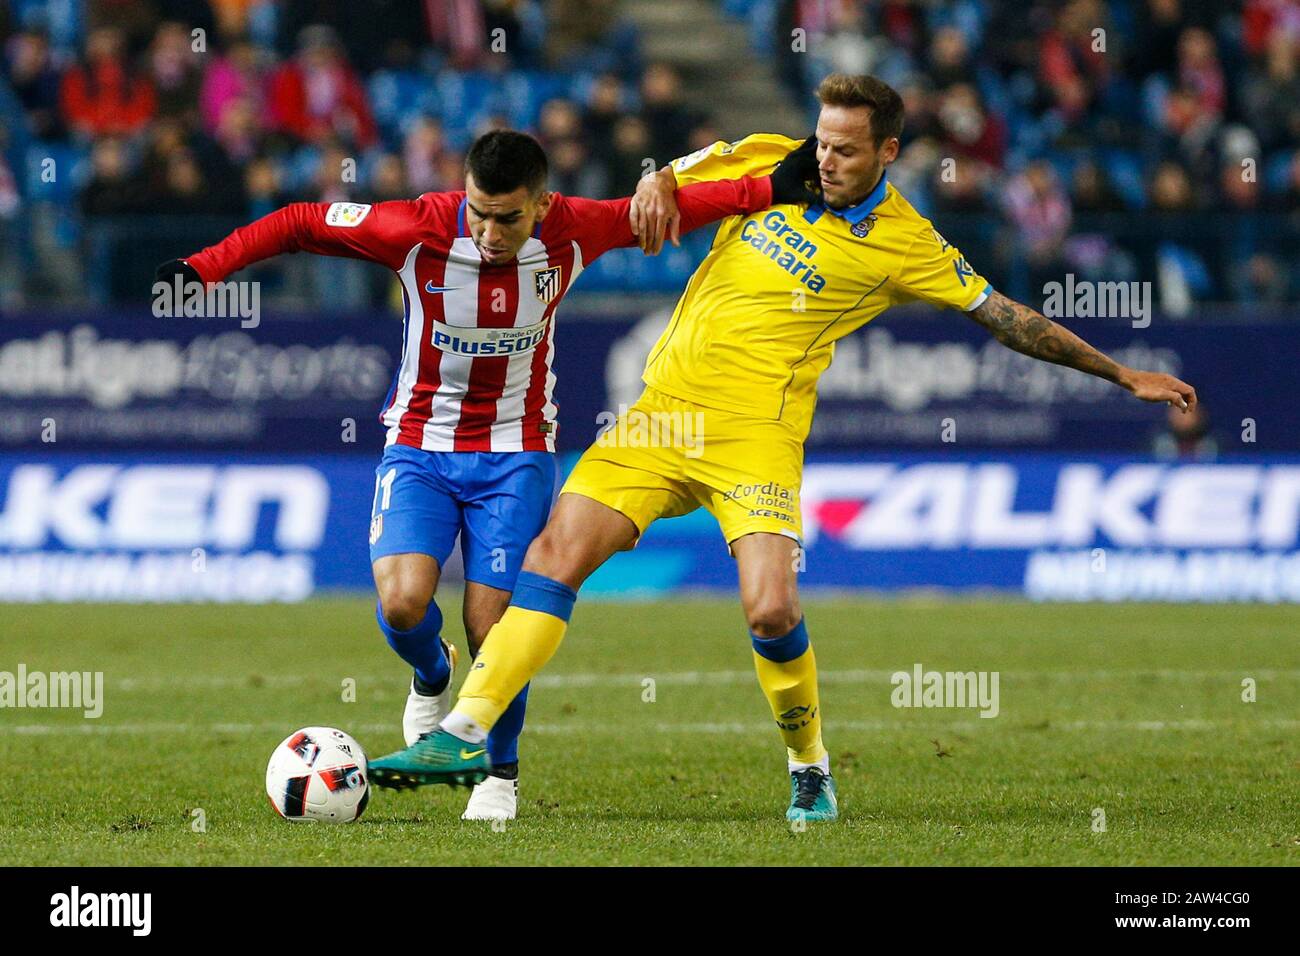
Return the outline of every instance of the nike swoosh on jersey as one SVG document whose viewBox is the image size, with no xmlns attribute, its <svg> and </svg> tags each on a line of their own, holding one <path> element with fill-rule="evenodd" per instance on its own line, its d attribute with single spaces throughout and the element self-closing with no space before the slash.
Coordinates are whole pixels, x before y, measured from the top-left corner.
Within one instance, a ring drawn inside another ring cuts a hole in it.
<svg viewBox="0 0 1300 956">
<path fill-rule="evenodd" d="M 424 291 L 431 294 L 435 294 L 453 291 L 456 287 L 440 287 L 434 286 L 432 280 L 429 280 L 424 288 Z"/>
</svg>

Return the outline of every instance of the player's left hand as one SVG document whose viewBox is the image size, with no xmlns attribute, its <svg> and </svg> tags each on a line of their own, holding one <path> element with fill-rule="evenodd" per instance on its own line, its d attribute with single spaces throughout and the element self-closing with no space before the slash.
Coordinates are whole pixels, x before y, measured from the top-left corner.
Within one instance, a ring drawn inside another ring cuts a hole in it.
<svg viewBox="0 0 1300 956">
<path fill-rule="evenodd" d="M 656 255 L 661 251 L 666 234 L 674 246 L 680 246 L 679 232 L 681 219 L 675 197 L 676 184 L 675 176 L 668 167 L 639 180 L 629 211 L 631 231 L 638 237 L 641 250 L 647 255 Z"/>
<path fill-rule="evenodd" d="M 1139 399 L 1150 402 L 1166 402 L 1187 412 L 1196 407 L 1198 398 L 1193 387 L 1173 376 L 1163 373 L 1135 370 L 1128 370 L 1119 383 Z"/>
</svg>

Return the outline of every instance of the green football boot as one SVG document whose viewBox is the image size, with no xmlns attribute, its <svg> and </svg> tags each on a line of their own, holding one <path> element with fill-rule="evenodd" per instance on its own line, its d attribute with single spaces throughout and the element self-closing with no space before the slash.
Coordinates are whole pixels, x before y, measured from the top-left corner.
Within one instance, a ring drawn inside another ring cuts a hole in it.
<svg viewBox="0 0 1300 956">
<path fill-rule="evenodd" d="M 791 801 L 786 816 L 789 821 L 831 821 L 839 818 L 835 786 L 832 776 L 815 767 L 791 773 Z"/>
<path fill-rule="evenodd" d="M 471 744 L 441 729 L 436 729 L 422 735 L 410 746 L 369 763 L 370 781 L 378 786 L 393 789 L 406 789 L 435 784 L 444 784 L 452 786 L 474 786 L 487 777 L 491 767 L 484 744 Z"/>
</svg>

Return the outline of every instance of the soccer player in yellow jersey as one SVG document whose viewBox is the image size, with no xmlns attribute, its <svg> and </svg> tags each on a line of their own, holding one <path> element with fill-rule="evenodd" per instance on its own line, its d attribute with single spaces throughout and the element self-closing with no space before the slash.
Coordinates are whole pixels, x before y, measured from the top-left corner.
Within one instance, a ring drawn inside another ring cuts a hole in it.
<svg viewBox="0 0 1300 956">
<path fill-rule="evenodd" d="M 1105 378 L 1147 401 L 1194 407 L 1195 390 L 1173 376 L 1123 367 L 1040 313 L 999 294 L 888 181 L 884 170 L 898 156 L 903 104 L 895 90 L 870 76 L 831 75 L 821 85 L 815 143 L 762 133 L 685 156 L 641 183 L 632 218 L 650 252 L 675 228 L 672 189 L 692 182 L 766 174 L 794 148 L 817 150 L 820 200 L 809 205 L 784 204 L 722 221 L 709 254 L 696 271 L 645 365 L 645 392 L 610 433 L 618 436 L 657 422 L 703 422 L 703 431 L 671 448 L 659 443 L 600 440 L 585 453 L 568 479 L 548 524 L 529 549 L 509 609 L 488 634 L 451 715 L 411 747 L 370 764 L 371 779 L 382 787 L 471 782 L 487 770 L 482 741 L 507 705 L 559 647 L 580 584 L 615 552 L 632 547 L 651 522 L 704 507 L 714 515 L 738 565 L 741 602 L 748 622 L 757 674 L 786 747 L 791 789 L 789 819 L 833 820 L 839 812 L 823 740 L 815 661 L 797 594 L 803 444 L 811 424 L 818 378 L 832 360 L 834 343 L 897 302 L 922 301 L 963 312 L 1015 351 Z"/>
</svg>

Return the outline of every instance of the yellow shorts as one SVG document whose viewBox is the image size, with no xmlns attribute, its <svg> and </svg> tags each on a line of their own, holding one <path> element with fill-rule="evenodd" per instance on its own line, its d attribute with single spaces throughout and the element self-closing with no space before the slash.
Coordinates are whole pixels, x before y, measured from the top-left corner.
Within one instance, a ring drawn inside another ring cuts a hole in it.
<svg viewBox="0 0 1300 956">
<path fill-rule="evenodd" d="M 628 516 L 642 534 L 656 519 L 683 515 L 703 506 L 716 518 L 728 545 L 746 534 L 768 531 L 801 540 L 801 517 L 799 499 L 803 458 L 803 437 L 785 423 L 709 408 L 647 388 L 635 404 L 625 410 L 583 455 L 561 490 L 596 500 Z"/>
</svg>

